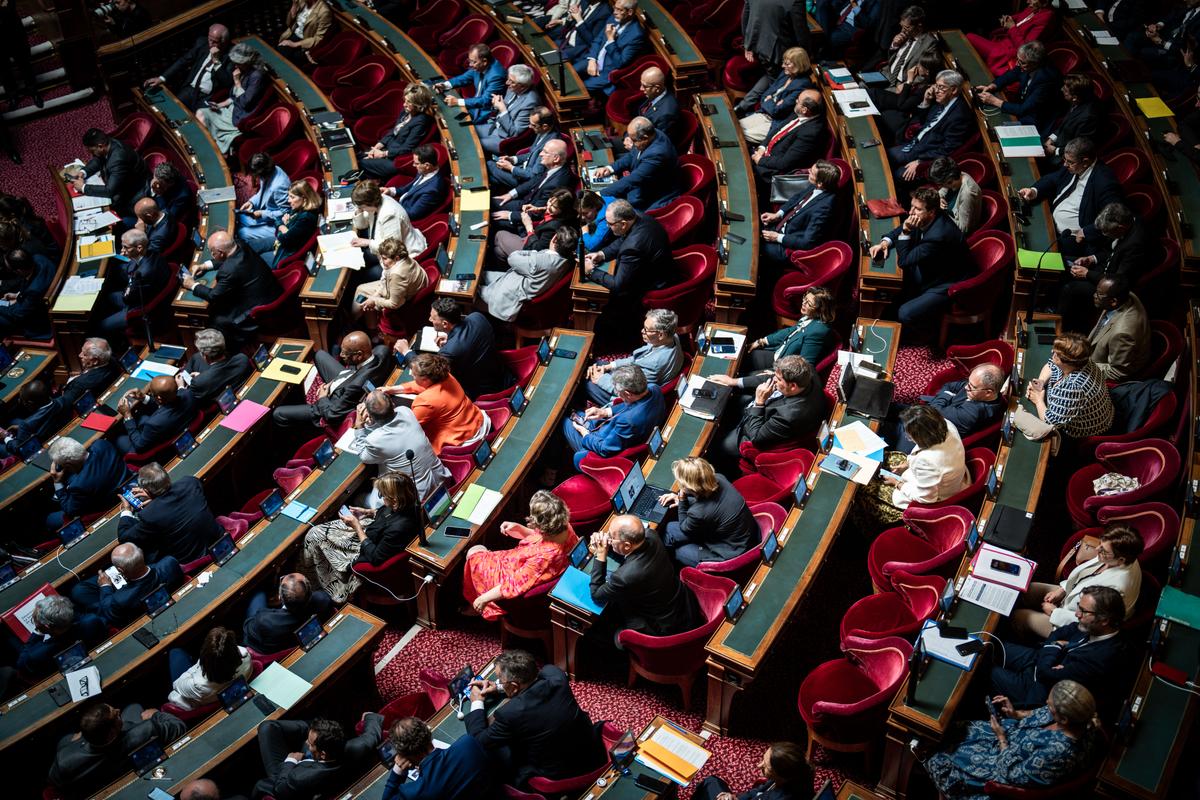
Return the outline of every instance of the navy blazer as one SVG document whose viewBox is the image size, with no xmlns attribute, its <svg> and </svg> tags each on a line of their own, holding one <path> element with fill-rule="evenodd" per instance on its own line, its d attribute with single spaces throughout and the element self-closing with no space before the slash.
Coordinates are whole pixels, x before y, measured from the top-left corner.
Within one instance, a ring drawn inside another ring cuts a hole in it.
<svg viewBox="0 0 1200 800">
<path fill-rule="evenodd" d="M 139 308 L 152 301 L 165 287 L 170 277 L 169 266 L 163 259 L 160 253 L 150 251 L 138 262 L 130 261 L 124 264 L 124 276 L 126 283 L 123 293 L 124 304 L 127 309 Z"/>
<path fill-rule="evenodd" d="M 810 165 L 823 156 L 827 149 L 830 133 L 826 120 L 823 116 L 811 119 L 793 129 L 770 147 L 770 155 L 764 154 L 754 166 L 755 175 L 762 181 L 768 184 L 775 175 L 789 172 Z M 765 147 L 776 134 L 795 118 L 795 114 L 787 119 L 773 123 L 771 130 L 764 144 Z"/>
<path fill-rule="evenodd" d="M 296 608 L 281 606 L 277 608 L 268 607 L 260 609 L 256 614 L 246 619 L 243 626 L 243 645 L 259 654 L 269 655 L 296 647 L 299 643 L 295 633 L 313 614 L 323 621 L 329 617 L 332 610 L 332 600 L 325 591 L 317 590 L 312 592 L 308 602 Z"/>
<path fill-rule="evenodd" d="M 236 126 L 251 114 L 258 106 L 263 94 L 270 84 L 270 78 L 264 70 L 260 68 L 251 70 L 241 76 L 243 93 L 231 98 L 233 104 L 232 123 Z"/>
<path fill-rule="evenodd" d="M 778 75 L 762 94 L 756 109 L 774 120 L 788 120 L 793 116 L 796 101 L 802 91 L 814 86 L 808 77 L 798 76 L 789 79 L 787 73 L 781 70 Z M 748 111 L 754 110 L 739 104 L 738 111 Z"/>
<path fill-rule="evenodd" d="M 801 250 L 810 249 L 829 240 L 830 229 L 834 221 L 836 198 L 835 193 L 823 190 L 788 220 L 783 232 L 784 236 L 781 243 L 786 249 Z M 781 208 L 784 218 L 811 193 L 803 193 L 793 197 Z"/>
<path fill-rule="evenodd" d="M 1099 696 L 1104 696 L 1104 689 L 1111 687 L 1111 680 L 1124 664 L 1125 646 L 1120 634 L 1100 641 L 1089 642 L 1089 635 L 1082 632 L 1076 622 L 1055 629 L 1037 651 L 1031 677 L 1033 681 L 1024 697 L 1009 697 L 1016 708 L 1034 707 L 1043 704 L 1052 686 L 1062 680 L 1075 680 Z M 1014 660 L 1017 654 L 1025 652 L 1028 648 L 1006 642 L 1005 649 L 1016 649 L 1007 659 Z"/>
<path fill-rule="evenodd" d="M 196 296 L 208 302 L 210 318 L 214 326 L 228 332 L 242 333 L 249 330 L 248 321 L 249 310 L 273 302 L 282 293 L 282 289 L 270 269 L 259 255 L 244 245 L 239 245 L 237 251 L 218 265 L 216 280 L 212 287 L 198 283 L 192 291 Z"/>
<path fill-rule="evenodd" d="M 1122 190 L 1111 169 L 1104 162 L 1097 161 L 1092 168 L 1092 172 L 1084 189 L 1079 208 L 1079 222 L 1092 252 L 1097 252 L 1103 248 L 1104 238 L 1095 227 L 1095 220 L 1098 214 L 1107 204 L 1123 200 Z M 1038 201 L 1053 202 L 1060 192 L 1066 189 L 1073 177 L 1065 167 L 1041 177 L 1034 185 Z"/>
<path fill-rule="evenodd" d="M 911 141 L 889 148 L 889 157 L 895 170 L 901 170 L 906 163 L 915 160 L 928 160 L 949 154 L 965 143 L 975 128 L 975 119 L 973 111 L 966 101 L 960 97 L 944 113 L 935 126 L 918 141 L 915 135 Z M 931 104 L 927 109 L 918 109 L 912 121 L 922 121 L 922 126 L 936 104 Z M 911 142 L 912 148 L 905 149 Z"/>
<path fill-rule="evenodd" d="M 601 456 L 611 457 L 628 448 L 646 441 L 655 426 L 660 425 L 665 418 L 665 402 L 659 387 L 651 382 L 645 397 L 632 403 L 609 404 L 613 414 L 610 418 L 596 422 L 589 422 L 592 432 L 582 438 L 582 450 L 576 452 L 574 460 L 576 467 L 588 451 Z"/>
<path fill-rule="evenodd" d="M 608 85 L 608 73 L 625 66 L 631 62 L 646 49 L 647 36 L 636 17 L 628 21 L 605 52 L 603 68 L 600 77 L 604 84 Z M 620 24 L 611 14 L 604 24 L 597 26 L 595 34 L 583 63 L 584 69 L 579 70 L 587 80 L 596 80 L 586 78 L 586 60 L 598 59 L 601 50 L 607 42 L 605 31 L 608 24 L 618 28 Z"/>
<path fill-rule="evenodd" d="M 1099 101 L 1093 100 L 1070 107 L 1064 115 L 1053 123 L 1045 133 L 1047 138 L 1051 135 L 1055 135 L 1055 145 L 1059 152 L 1070 141 L 1075 138 L 1084 137 L 1095 140 L 1099 131 L 1100 123 L 1105 113 Z"/>
<path fill-rule="evenodd" d="M 516 380 L 497 351 L 495 334 L 485 315 L 479 312 L 471 312 L 448 333 L 446 342 L 439 348 L 439 353 L 450 360 L 453 374 L 463 388 L 465 394 L 472 399 L 480 395 L 502 391 L 512 385 Z"/>
<path fill-rule="evenodd" d="M 413 115 L 398 132 L 394 132 L 395 126 L 400 124 L 409 115 L 402 111 L 396 122 L 388 130 L 380 141 L 387 153 L 387 158 L 394 158 L 400 155 L 411 153 L 414 148 L 423 142 L 433 124 L 433 117 L 429 114 L 421 114 Z"/>
<path fill-rule="evenodd" d="M 77 614 L 68 631 L 59 636 L 49 636 L 35 632 L 23 646 L 19 652 L 15 667 L 21 675 L 32 680 L 39 680 L 47 675 L 57 672 L 58 666 L 55 656 L 70 647 L 76 642 L 81 642 L 88 651 L 108 638 L 108 628 L 104 621 L 96 614 Z"/>
<path fill-rule="evenodd" d="M 17 428 L 11 439 L 0 447 L 0 454 L 11 456 L 18 456 L 20 447 L 31 439 L 35 439 L 40 443 L 44 443 L 62 427 L 69 415 L 62 412 L 67 411 L 56 399 L 52 399 L 23 418 L 12 418 L 9 426 Z"/>
<path fill-rule="evenodd" d="M 106 391 L 122 372 L 119 362 L 114 358 L 106 364 L 94 367 L 82 372 L 65 385 L 58 399 L 63 405 L 66 410 L 70 410 L 86 393 L 90 392 L 97 398 Z"/>
<path fill-rule="evenodd" d="M 116 492 L 126 479 L 128 471 L 121 453 L 107 440 L 99 439 L 89 446 L 85 460 L 79 472 L 64 476 L 62 488 L 55 495 L 65 518 L 70 519 L 94 511 L 110 508 L 115 501 Z"/>
<path fill-rule="evenodd" d="M 961 279 L 966 265 L 970 260 L 962 233 L 953 220 L 945 211 L 939 211 L 927 229 L 914 231 L 907 239 L 901 240 L 902 226 L 898 226 L 887 235 L 897 253 L 898 265 L 904 273 L 905 284 L 914 286 L 918 292 L 923 292 L 933 287 L 953 283 Z"/>
<path fill-rule="evenodd" d="M 133 542 L 141 548 L 147 560 L 154 561 L 168 555 L 185 564 L 204 556 L 207 549 L 224 533 L 224 529 L 218 524 L 207 502 L 202 484 L 196 477 L 188 476 L 172 482 L 167 493 L 146 503 L 141 510 L 131 515 L 122 514 L 118 523 L 118 543 Z"/>
<path fill-rule="evenodd" d="M 315 210 L 305 210 L 297 212 L 288 211 L 288 220 L 285 224 L 287 230 L 283 233 L 276 231 L 276 247 L 271 266 L 275 268 L 287 259 L 297 254 L 308 242 L 317 231 L 319 220 L 319 212 Z"/>
<path fill-rule="evenodd" d="M 186 224 L 190 218 L 195 204 L 195 198 L 192 190 L 185 180 L 180 180 L 174 189 L 170 194 L 153 194 L 152 197 L 160 209 L 164 211 L 174 224 L 182 222 Z"/>
<path fill-rule="evenodd" d="M 590 276 L 591 280 L 604 286 L 610 290 L 610 301 L 631 298 L 639 300 L 649 290 L 667 285 L 673 276 L 674 266 L 669 237 L 665 229 L 657 219 L 646 214 L 640 214 L 624 237 L 612 237 L 610 233 L 605 246 L 599 251 L 606 261 L 617 259 L 612 274 L 594 270 Z"/>
<path fill-rule="evenodd" d="M 496 796 L 496 785 L 491 773 L 491 766 L 484 748 L 474 736 L 468 734 L 460 737 L 446 749 L 435 749 L 420 762 L 418 779 L 407 783 L 408 773 L 391 770 L 384 787 L 382 800 L 490 800 Z"/>
<path fill-rule="evenodd" d="M 170 405 L 162 405 L 148 397 L 134 408 L 134 412 L 130 418 L 122 421 L 134 452 L 144 452 L 179 435 L 196 416 L 196 405 L 194 397 L 189 389 L 178 389 L 176 402 Z"/>
<path fill-rule="evenodd" d="M 514 190 L 516 194 L 515 199 L 501 207 L 513 213 L 519 223 L 521 206 L 526 203 L 536 206 L 545 206 L 551 194 L 559 188 L 573 188 L 575 180 L 574 175 L 565 163 L 555 172 L 547 177 L 544 172 L 533 177 L 519 184 Z"/>
<path fill-rule="evenodd" d="M 418 186 L 414 186 L 416 179 L 403 186 L 396 189 L 396 198 L 407 213 L 410 220 L 419 220 L 434 212 L 444 199 L 448 190 L 447 183 L 441 172 L 437 171 Z"/>
<path fill-rule="evenodd" d="M 159 221 L 145 230 L 148 240 L 148 248 L 150 253 L 160 255 L 166 252 L 173 242 L 175 234 L 175 225 L 170 216 L 164 212 Z"/>
<path fill-rule="evenodd" d="M 188 387 L 197 403 L 202 405 L 213 401 L 228 387 L 239 387 L 253 371 L 253 364 L 244 353 L 235 353 L 224 360 L 210 365 L 200 353 L 195 353 L 182 368 L 189 373 L 197 373 Z"/>
<path fill-rule="evenodd" d="M 1061 74 L 1052 65 L 1045 65 L 1032 72 L 1027 72 L 1019 67 L 1013 67 L 995 79 L 995 84 L 998 92 L 1015 83 L 1017 87 L 1016 99 L 1003 102 L 1000 108 L 1002 112 L 1018 117 L 1021 124 L 1038 126 L 1043 128 L 1053 120 L 1062 97 L 1060 90 L 1062 82 Z"/>
<path fill-rule="evenodd" d="M 661 205 L 679 194 L 678 159 L 674 145 L 666 135 L 659 132 L 644 150 L 633 149 L 616 160 L 612 165 L 614 175 L 628 174 L 601 190 L 600 195 L 626 199 L 640 212 Z"/>
<path fill-rule="evenodd" d="M 494 58 L 483 73 L 470 69 L 448 81 L 451 87 L 474 86 L 474 96 L 464 99 L 466 110 L 476 125 L 491 119 L 495 112 L 491 104 L 491 95 L 496 94 L 504 95 L 507 72 L 504 66 Z"/>
<path fill-rule="evenodd" d="M 85 165 L 84 172 L 88 176 L 99 173 L 104 185 L 85 184 L 83 191 L 85 195 L 111 198 L 113 210 L 122 215 L 131 213 L 134 201 L 146 193 L 150 176 L 147 166 L 139 154 L 121 140 L 112 137 L 109 146 L 109 151 L 105 157 L 94 157 Z"/>
<path fill-rule="evenodd" d="M 51 330 L 46 295 L 57 269 L 57 264 L 39 253 L 29 253 L 36 267 L 30 278 L 17 288 L 18 299 L 11 305 L 0 309 L 0 335 L 14 335 L 32 338 L 44 338 L 49 336 Z"/>
<path fill-rule="evenodd" d="M 945 383 L 934 397 L 928 401 L 928 405 L 939 410 L 944 418 L 955 426 L 962 438 L 982 430 L 998 420 L 1006 407 L 1006 403 L 1002 397 L 989 402 L 969 400 L 966 390 L 966 379 Z"/>
<path fill-rule="evenodd" d="M 119 591 L 110 584 L 100 587 L 99 603 L 95 610 L 107 623 L 116 627 L 123 627 L 145 613 L 144 600 L 161 585 L 165 585 L 171 592 L 184 582 L 184 575 L 177 560 L 171 557 L 166 557 L 156 562 L 148 564 L 148 572 L 138 580 L 128 582 Z"/>
<path fill-rule="evenodd" d="M 657 102 L 651 106 L 651 101 L 644 99 L 636 111 L 636 115 L 645 117 L 651 121 L 655 128 L 664 134 L 669 138 L 673 136 L 680 116 L 680 107 L 674 93 L 668 91 L 657 98 Z"/>
</svg>

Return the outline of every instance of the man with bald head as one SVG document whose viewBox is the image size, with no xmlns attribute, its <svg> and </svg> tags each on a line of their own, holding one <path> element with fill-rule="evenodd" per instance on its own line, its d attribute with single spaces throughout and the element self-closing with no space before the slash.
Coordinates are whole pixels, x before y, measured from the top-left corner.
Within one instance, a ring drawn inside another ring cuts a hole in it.
<svg viewBox="0 0 1200 800">
<path fill-rule="evenodd" d="M 273 302 L 281 295 L 282 289 L 268 266 L 258 254 L 239 244 L 231 234 L 219 229 L 208 237 L 208 245 L 213 260 L 193 266 L 191 274 L 184 278 L 183 287 L 208 303 L 209 320 L 212 326 L 222 331 L 232 351 L 239 349 L 242 343 L 253 336 L 258 326 L 248 314 L 253 308 Z M 217 270 L 215 283 L 211 287 L 196 281 L 197 277 L 215 266 Z"/>
<path fill-rule="evenodd" d="M 260 654 L 271 654 L 296 647 L 299 643 L 295 633 L 313 614 L 323 621 L 329 617 L 333 606 L 331 599 L 327 593 L 319 589 L 314 591 L 307 577 L 300 573 L 289 573 L 280 578 L 278 590 L 278 607 L 272 607 L 265 591 L 260 591 L 251 596 L 243 627 L 243 645 Z"/>
<path fill-rule="evenodd" d="M 109 626 L 124 627 L 146 612 L 144 600 L 160 586 L 165 586 L 172 592 L 185 581 L 178 560 L 169 556 L 147 565 L 142 551 L 135 543 L 120 544 L 112 551 L 111 562 L 125 582 L 120 589 L 116 588 L 108 574 L 101 568 L 94 577 L 78 582 L 71 592 L 71 598 L 79 612 L 99 614 Z"/>
<path fill-rule="evenodd" d="M 668 90 L 666 75 L 659 67 L 649 67 L 642 72 L 640 78 L 640 86 L 644 99 L 637 109 L 637 115 L 649 119 L 657 130 L 669 138 L 673 136 L 680 112 L 679 104 L 673 92 Z"/>
<path fill-rule="evenodd" d="M 136 388 L 128 390 L 117 404 L 117 412 L 124 426 L 124 432 L 116 438 L 115 445 L 123 453 L 137 452 L 143 453 L 158 445 L 172 440 L 185 430 L 196 414 L 196 404 L 193 396 L 189 390 L 178 386 L 174 377 L 161 375 L 153 378 L 146 390 Z"/>
<path fill-rule="evenodd" d="M 143 85 L 144 90 L 166 84 L 188 108 L 194 111 L 204 106 L 205 101 L 212 95 L 222 90 L 229 90 L 234 86 L 229 58 L 230 36 L 227 28 L 220 24 L 214 24 L 209 27 L 206 38 L 198 39 L 191 49 L 169 67 L 162 75 L 146 80 Z"/>
<path fill-rule="evenodd" d="M 527 204 L 537 207 L 545 207 L 550 196 L 556 190 L 562 188 L 573 188 L 574 180 L 568 164 L 568 151 L 566 143 L 559 138 L 545 142 L 540 155 L 540 162 L 544 171 L 529 178 L 493 200 L 495 209 L 492 214 L 492 221 L 505 230 L 516 230 L 521 217 L 522 207 Z"/>
<path fill-rule="evenodd" d="M 121 253 L 126 259 L 121 270 L 110 270 L 111 278 L 106 282 L 114 288 L 105 295 L 97 332 L 110 342 L 124 343 L 126 339 L 127 318 L 130 311 L 139 309 L 152 301 L 167 285 L 169 278 L 169 267 L 159 253 L 151 251 L 147 234 L 136 227 L 128 230 L 121 236 Z M 147 202 L 157 210 L 153 200 L 141 200 L 139 204 Z"/>
<path fill-rule="evenodd" d="M 678 160 L 675 148 L 669 137 L 657 129 L 652 121 L 643 115 L 631 120 L 627 127 L 626 137 L 631 149 L 609 166 L 602 167 L 595 172 L 597 177 L 618 176 L 618 180 L 602 189 L 600 195 L 628 200 L 637 211 L 645 211 L 664 204 L 679 194 Z"/>
<path fill-rule="evenodd" d="M 1004 413 L 1006 402 L 1001 392 L 1006 376 L 999 366 L 989 363 L 976 366 L 965 380 L 952 381 L 943 385 L 935 395 L 925 399 L 930 406 L 936 408 L 948 422 L 954 425 L 962 438 L 978 432 L 995 423 Z M 901 430 L 897 447 L 907 454 L 915 445 Z"/>
<path fill-rule="evenodd" d="M 148 248 L 151 253 L 163 255 L 171 244 L 175 234 L 174 225 L 168 215 L 161 209 L 153 197 L 147 196 L 135 202 L 133 209 L 135 221 L 130 227 L 140 231 L 148 237 Z"/>
<path fill-rule="evenodd" d="M 818 159 L 823 157 L 828 144 L 830 133 L 825 120 L 825 107 L 821 91 L 809 89 L 801 92 L 797 99 L 793 116 L 789 119 L 777 120 L 773 123 L 763 144 L 753 152 L 754 171 L 762 192 L 768 192 L 773 176 L 811 165 Z"/>
<path fill-rule="evenodd" d="M 326 424 L 335 429 L 348 414 L 354 411 L 369 389 L 368 384 L 382 386 L 394 365 L 388 348 L 382 344 L 372 348 L 370 337 L 362 331 L 353 331 L 342 339 L 337 357 L 323 350 L 318 350 L 314 357 L 315 364 L 323 383 L 318 392 L 315 402 L 308 404 L 287 405 L 276 408 L 273 413 L 273 421 L 281 427 L 310 426 L 319 427 Z"/>
</svg>

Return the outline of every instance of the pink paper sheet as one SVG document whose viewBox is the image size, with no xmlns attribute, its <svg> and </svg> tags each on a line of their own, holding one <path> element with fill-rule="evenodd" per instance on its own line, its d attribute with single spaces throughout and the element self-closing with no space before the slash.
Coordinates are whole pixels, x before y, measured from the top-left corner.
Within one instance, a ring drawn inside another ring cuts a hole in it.
<svg viewBox="0 0 1200 800">
<path fill-rule="evenodd" d="M 233 411 L 220 422 L 220 426 L 239 432 L 244 432 L 270 411 L 269 407 L 249 400 L 242 400 Z"/>
</svg>

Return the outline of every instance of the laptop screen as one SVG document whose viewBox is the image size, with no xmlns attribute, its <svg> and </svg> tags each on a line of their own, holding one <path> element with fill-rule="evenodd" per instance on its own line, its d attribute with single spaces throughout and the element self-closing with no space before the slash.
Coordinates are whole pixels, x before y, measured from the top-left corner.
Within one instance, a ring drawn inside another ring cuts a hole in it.
<svg viewBox="0 0 1200 800">
<path fill-rule="evenodd" d="M 152 615 L 169 605 L 171 601 L 171 596 L 165 585 L 160 585 L 146 598 L 145 603 L 148 612 Z"/>
<path fill-rule="evenodd" d="M 333 444 L 327 439 L 314 451 L 313 458 L 318 467 L 323 468 L 327 467 L 332 461 L 335 455 Z"/>
<path fill-rule="evenodd" d="M 645 485 L 645 479 L 639 467 L 635 465 L 619 486 L 613 498 L 614 505 L 618 511 L 623 513 L 633 506 Z"/>
<path fill-rule="evenodd" d="M 265 517 L 272 518 L 279 513 L 283 506 L 283 498 L 279 490 L 275 490 L 259 504 L 260 509 Z"/>
</svg>

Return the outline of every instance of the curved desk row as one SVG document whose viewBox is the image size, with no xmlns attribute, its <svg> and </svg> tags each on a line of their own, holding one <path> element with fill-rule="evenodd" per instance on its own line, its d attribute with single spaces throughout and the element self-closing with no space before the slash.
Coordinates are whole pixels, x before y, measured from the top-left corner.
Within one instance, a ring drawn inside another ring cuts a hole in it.
<svg viewBox="0 0 1200 800">
<path fill-rule="evenodd" d="M 7 419 L 11 416 L 22 388 L 29 383 L 39 379 L 49 381 L 53 376 L 47 372 L 57 366 L 58 354 L 56 350 L 38 347 L 24 347 L 11 354 L 13 361 L 0 376 L 0 405 Z"/>
<path fill-rule="evenodd" d="M 686 93 L 701 90 L 708 82 L 708 67 L 705 57 L 688 34 L 658 0 L 639 0 L 638 13 L 645 25 L 654 50 L 670 65 L 676 92 Z"/>
</svg>

